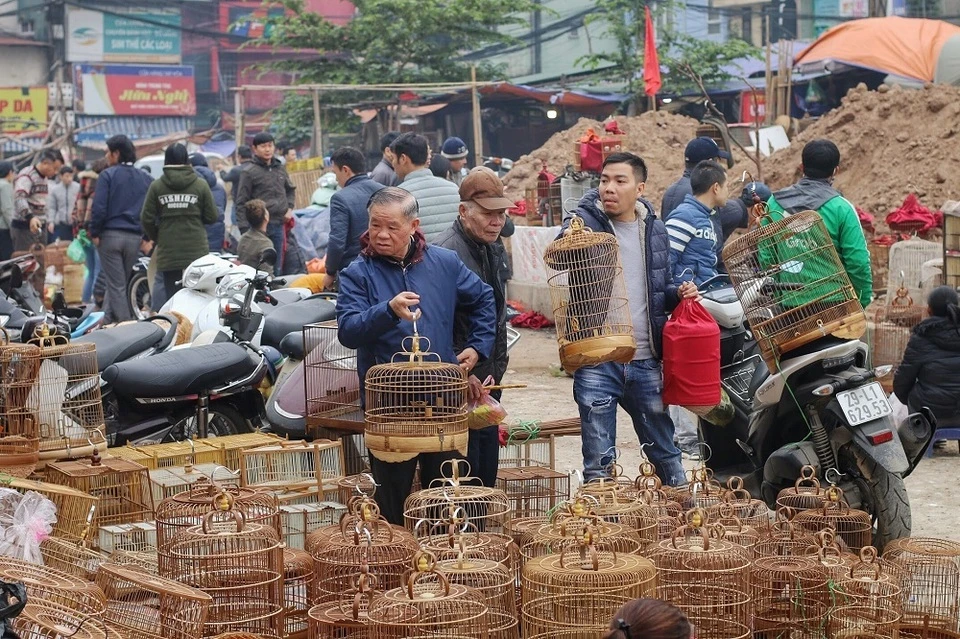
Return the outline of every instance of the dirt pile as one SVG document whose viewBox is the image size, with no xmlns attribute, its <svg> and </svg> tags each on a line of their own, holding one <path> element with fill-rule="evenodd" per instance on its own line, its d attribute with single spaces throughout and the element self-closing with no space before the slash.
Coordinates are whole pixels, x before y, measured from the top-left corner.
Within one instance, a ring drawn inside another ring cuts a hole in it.
<svg viewBox="0 0 960 639">
<path fill-rule="evenodd" d="M 648 112 L 636 117 L 614 116 L 625 134 L 624 145 L 625 150 L 636 153 L 643 157 L 650 169 L 646 189 L 647 196 L 658 206 L 665 189 L 679 177 L 684 167 L 683 150 L 687 142 L 696 135 L 697 122 L 693 119 L 663 112 Z M 551 137 L 542 147 L 516 161 L 513 168 L 503 179 L 508 197 L 515 200 L 523 197 L 526 189 L 536 187 L 541 160 L 545 160 L 551 173 L 560 174 L 574 159 L 574 145 L 588 128 L 593 128 L 599 135 L 603 136 L 603 123 L 587 118 L 582 118 L 572 127 Z"/>
<path fill-rule="evenodd" d="M 925 206 L 938 211 L 946 200 L 960 200 L 960 87 L 931 85 L 919 90 L 881 86 L 878 91 L 868 91 L 863 84 L 848 92 L 841 105 L 797 136 L 790 147 L 774 154 L 764 162 L 764 180 L 775 189 L 788 185 L 800 177 L 801 152 L 805 143 L 816 138 L 828 138 L 836 143 L 841 153 L 841 166 L 835 185 L 853 204 L 877 216 L 878 222 L 900 206 L 909 193 L 914 192 Z"/>
</svg>

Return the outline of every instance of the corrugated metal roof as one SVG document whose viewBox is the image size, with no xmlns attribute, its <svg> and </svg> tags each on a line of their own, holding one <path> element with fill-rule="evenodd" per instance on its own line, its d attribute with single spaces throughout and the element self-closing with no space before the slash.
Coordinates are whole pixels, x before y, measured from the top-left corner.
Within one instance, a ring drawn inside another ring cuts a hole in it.
<svg viewBox="0 0 960 639">
<path fill-rule="evenodd" d="M 102 142 L 114 135 L 121 134 L 126 135 L 132 140 L 140 140 L 161 137 L 177 132 L 190 130 L 193 125 L 192 118 L 184 117 L 142 116 L 98 116 L 77 114 L 76 119 L 76 129 L 102 121 L 103 123 L 75 134 L 75 139 L 78 144 L 82 144 L 86 142 Z"/>
<path fill-rule="evenodd" d="M 5 157 L 15 155 L 29 151 L 43 144 L 44 137 L 24 137 L 19 139 L 30 145 L 29 147 L 19 142 L 12 139 L 5 140 L 2 145 L 2 152 Z"/>
</svg>

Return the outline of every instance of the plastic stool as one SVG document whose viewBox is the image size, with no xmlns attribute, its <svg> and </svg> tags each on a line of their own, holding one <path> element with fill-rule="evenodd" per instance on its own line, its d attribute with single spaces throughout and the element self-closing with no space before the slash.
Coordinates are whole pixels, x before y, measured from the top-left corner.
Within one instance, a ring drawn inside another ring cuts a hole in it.
<svg viewBox="0 0 960 639">
<path fill-rule="evenodd" d="M 938 428 L 935 432 L 932 440 L 931 441 L 925 454 L 926 457 L 931 457 L 933 454 L 934 446 L 934 442 L 943 440 L 960 442 L 960 428 Z"/>
</svg>

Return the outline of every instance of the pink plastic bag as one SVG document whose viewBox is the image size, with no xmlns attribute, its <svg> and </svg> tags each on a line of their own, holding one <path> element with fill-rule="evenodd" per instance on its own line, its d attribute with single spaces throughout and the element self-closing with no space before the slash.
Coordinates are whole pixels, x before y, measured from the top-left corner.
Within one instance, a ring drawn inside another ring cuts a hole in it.
<svg viewBox="0 0 960 639">
<path fill-rule="evenodd" d="M 468 412 L 467 419 L 469 429 L 480 429 L 501 424 L 507 418 L 507 412 L 497 400 L 491 397 L 488 393 L 484 393 L 480 400 L 468 403 L 467 408 Z"/>
</svg>

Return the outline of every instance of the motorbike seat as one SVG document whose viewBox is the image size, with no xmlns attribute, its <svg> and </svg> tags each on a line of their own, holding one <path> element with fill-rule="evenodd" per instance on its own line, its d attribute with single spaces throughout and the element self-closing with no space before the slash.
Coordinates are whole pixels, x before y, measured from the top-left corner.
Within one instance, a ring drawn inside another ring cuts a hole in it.
<svg viewBox="0 0 960 639">
<path fill-rule="evenodd" d="M 93 343 L 96 347 L 98 371 L 102 372 L 109 366 L 117 362 L 126 360 L 133 356 L 159 344 L 165 335 L 165 331 L 154 322 L 138 322 L 114 327 L 107 330 L 97 330 L 72 341 L 80 343 Z"/>
<path fill-rule="evenodd" d="M 279 347 L 281 354 L 289 358 L 302 361 L 305 357 L 305 351 L 302 331 L 294 331 L 285 336 L 280 342 Z"/>
<path fill-rule="evenodd" d="M 149 357 L 113 364 L 103 371 L 102 378 L 111 385 L 117 394 L 138 397 L 166 397 L 199 393 L 225 384 L 232 380 L 251 374 L 259 363 L 249 355 L 249 351 L 238 344 L 227 342 L 199 346 L 166 352 Z"/>
<path fill-rule="evenodd" d="M 304 325 L 334 319 L 336 315 L 336 308 L 334 303 L 327 299 L 309 298 L 301 301 L 277 307 L 272 313 L 264 318 L 264 326 L 261 338 L 261 344 L 278 347 L 285 336 L 293 332 L 302 331 Z"/>
</svg>

